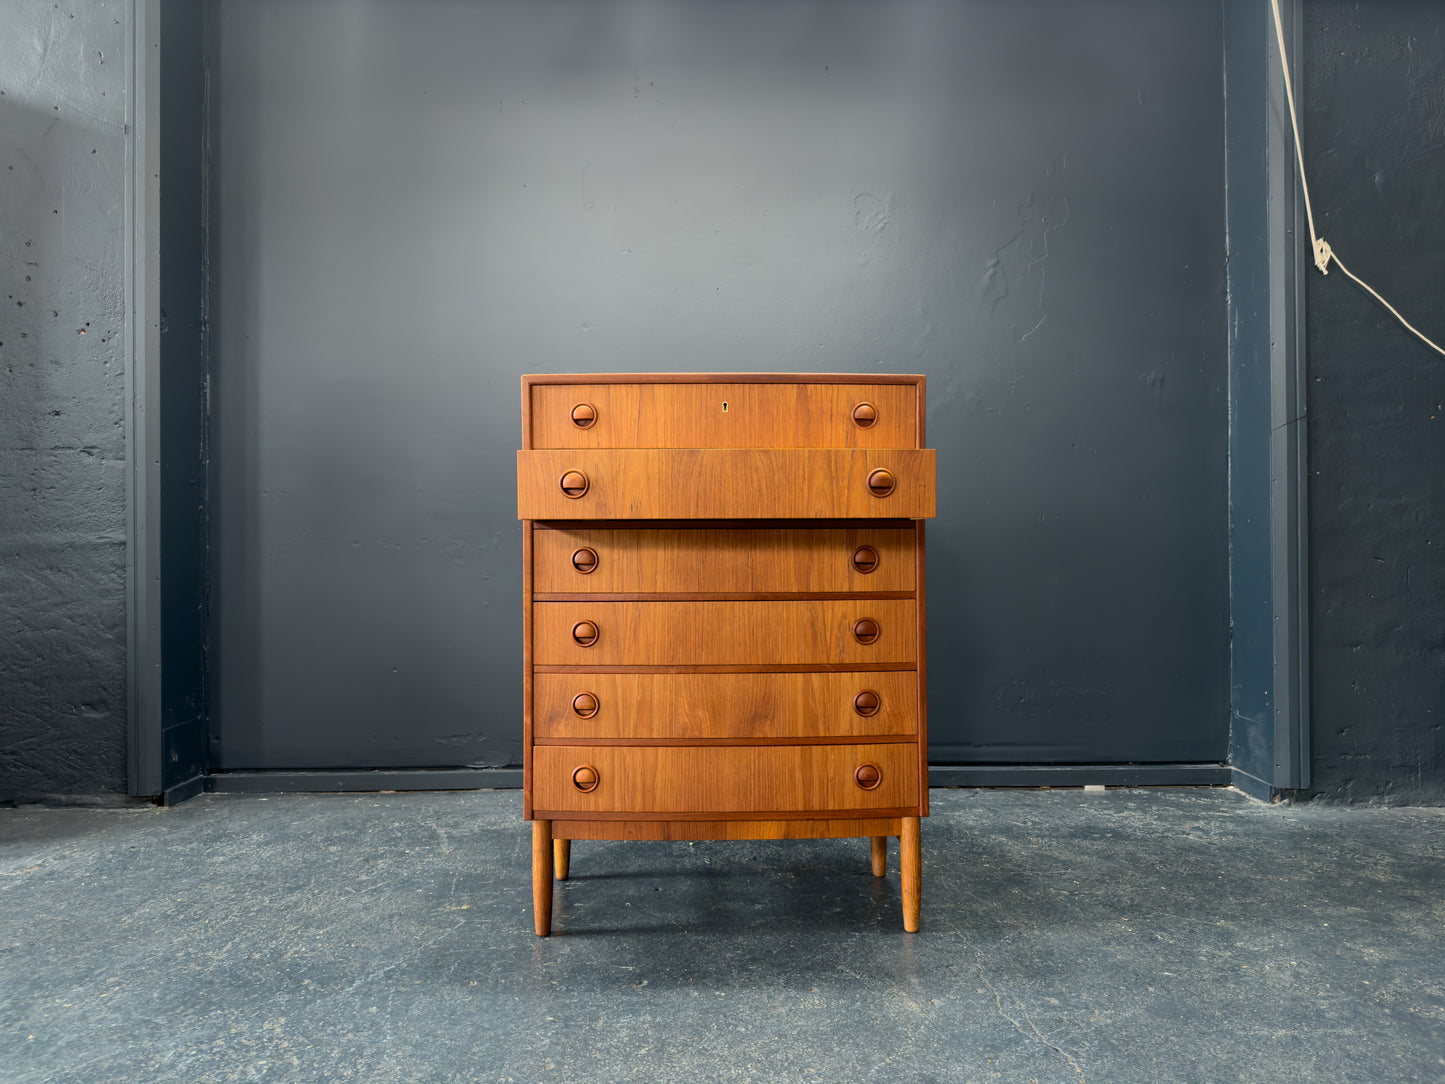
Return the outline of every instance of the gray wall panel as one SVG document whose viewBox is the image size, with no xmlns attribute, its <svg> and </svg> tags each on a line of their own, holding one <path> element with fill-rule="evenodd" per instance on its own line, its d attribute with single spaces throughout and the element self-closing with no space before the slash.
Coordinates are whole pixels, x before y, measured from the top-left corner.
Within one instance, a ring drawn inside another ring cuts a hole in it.
<svg viewBox="0 0 1445 1084">
<path fill-rule="evenodd" d="M 1311 481 L 1313 789 L 1322 796 L 1354 800 L 1441 804 L 1445 799 L 1445 449 L 1445 362 L 1336 270 L 1322 278 L 1312 267 L 1307 280 Z M 1304 145 L 1317 226 L 1345 262 L 1438 343 L 1445 339 L 1440 299 L 1445 285 L 1445 222 L 1438 211 L 1441 177 L 1445 170 L 1445 21 L 1437 4 L 1395 0 L 1364 5 L 1314 1 L 1304 6 Z"/>
<path fill-rule="evenodd" d="M 0 0 L 0 397 L 0 801 L 56 796 L 124 795 L 126 787 L 126 525 L 123 216 L 125 169 L 125 49 L 128 27 L 126 8 Z"/>
<path fill-rule="evenodd" d="M 940 451 L 940 519 L 930 532 L 931 725 L 937 761 L 1198 761 L 1224 758 L 1229 707 L 1221 12 L 1212 5 L 1117 0 L 1069 3 L 342 3 L 221 0 L 215 131 L 214 722 L 222 768 L 515 764 L 520 742 L 520 536 L 512 516 L 521 372 L 726 369 L 924 371 L 930 378 L 930 443 Z"/>
</svg>

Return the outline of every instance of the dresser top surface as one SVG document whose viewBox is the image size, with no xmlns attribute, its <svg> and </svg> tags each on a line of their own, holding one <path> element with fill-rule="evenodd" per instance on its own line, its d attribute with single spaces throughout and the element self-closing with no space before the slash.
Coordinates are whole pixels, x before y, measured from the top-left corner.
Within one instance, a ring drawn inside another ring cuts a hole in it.
<svg viewBox="0 0 1445 1084">
<path fill-rule="evenodd" d="M 660 383 L 766 383 L 791 384 L 881 384 L 924 385 L 927 378 L 920 374 L 840 373 L 703 372 L 684 373 L 600 373 L 578 374 L 526 374 L 521 377 L 523 388 L 543 384 L 631 384 Z"/>
</svg>

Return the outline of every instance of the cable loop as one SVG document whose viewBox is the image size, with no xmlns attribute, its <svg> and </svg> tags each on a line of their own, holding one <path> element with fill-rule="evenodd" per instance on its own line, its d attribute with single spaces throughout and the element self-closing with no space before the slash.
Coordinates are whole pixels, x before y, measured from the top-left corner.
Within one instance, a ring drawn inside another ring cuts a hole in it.
<svg viewBox="0 0 1445 1084">
<path fill-rule="evenodd" d="M 1383 306 L 1406 328 L 1437 352 L 1445 357 L 1445 349 L 1426 336 L 1412 325 L 1376 291 L 1356 276 L 1339 260 L 1328 243 L 1316 234 L 1306 175 L 1287 55 L 1278 0 L 1271 0 L 1280 60 L 1299 170 L 1300 182 L 1306 213 L 1315 265 L 1322 274 L 1328 274 L 1330 261 L 1334 261 L 1345 275 L 1374 297 Z"/>
</svg>

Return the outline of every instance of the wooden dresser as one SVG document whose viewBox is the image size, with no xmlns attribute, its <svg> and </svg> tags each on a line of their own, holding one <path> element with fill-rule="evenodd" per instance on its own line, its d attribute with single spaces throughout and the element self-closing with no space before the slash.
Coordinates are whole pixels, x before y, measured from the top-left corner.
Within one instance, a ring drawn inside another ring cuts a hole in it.
<svg viewBox="0 0 1445 1084">
<path fill-rule="evenodd" d="M 632 374 L 522 378 L 523 450 L 518 453 L 518 514 L 524 530 L 525 817 L 533 821 L 533 880 L 536 933 L 550 933 L 553 877 L 566 878 L 571 840 L 869 837 L 874 876 L 885 876 L 886 837 L 900 837 L 903 925 L 917 931 L 920 913 L 920 817 L 927 815 L 924 520 L 935 515 L 935 452 L 924 448 L 924 377 L 814 374 Z"/>
</svg>

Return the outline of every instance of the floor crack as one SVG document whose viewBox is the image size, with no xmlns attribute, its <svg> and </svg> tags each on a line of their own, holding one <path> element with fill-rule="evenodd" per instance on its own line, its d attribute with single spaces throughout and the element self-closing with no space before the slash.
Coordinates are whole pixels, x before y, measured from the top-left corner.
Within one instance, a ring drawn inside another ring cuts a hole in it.
<svg viewBox="0 0 1445 1084">
<path fill-rule="evenodd" d="M 1040 1042 L 1061 1056 L 1079 1076 L 1080 1084 L 1084 1083 L 1084 1073 L 1081 1067 L 1072 1056 L 1042 1034 L 1030 1018 L 1024 1014 L 1029 1026 L 1029 1031 L 1025 1031 L 1024 1027 L 1004 1010 L 999 992 L 989 980 L 984 972 L 982 951 L 975 947 L 977 973 L 980 979 L 994 998 L 998 1014 L 1007 1021 L 1025 1038 L 1029 1038 L 1029 1032 Z"/>
<path fill-rule="evenodd" d="M 1029 1038 L 1029 1033 L 1012 1017 L 1003 1008 L 1000 994 L 984 973 L 983 964 L 983 953 L 979 948 L 970 944 L 948 914 L 944 913 L 936 915 L 962 943 L 973 949 L 976 959 L 976 968 L 980 980 L 995 999 L 996 1009 L 999 1015 L 1008 1022 L 1025 1038 Z M 1078 1075 L 1080 1084 L 1084 1084 L 1084 1070 L 1073 1057 L 1042 1034 L 1032 1020 L 1024 1013 L 1033 1037 L 1063 1058 Z"/>
</svg>

